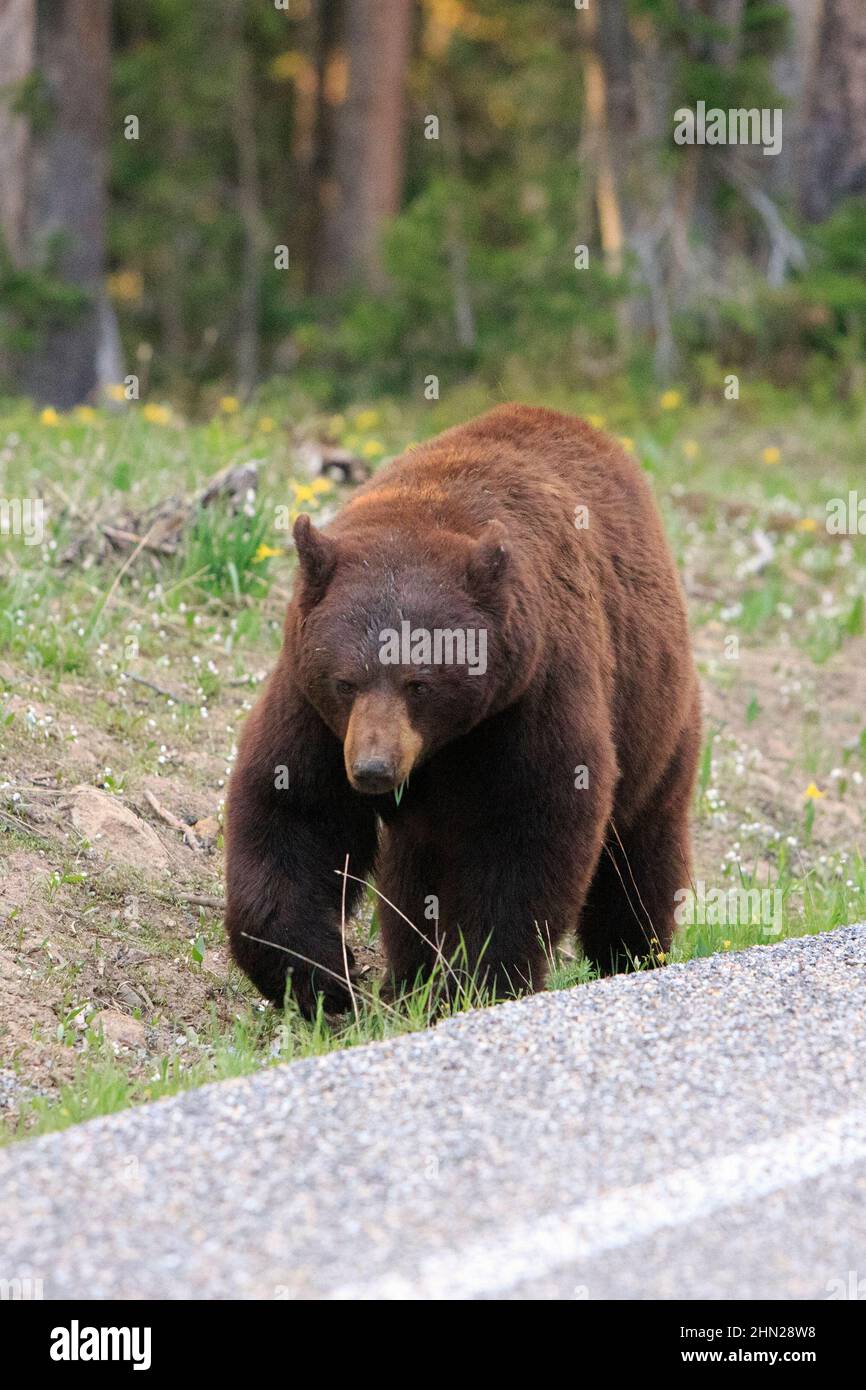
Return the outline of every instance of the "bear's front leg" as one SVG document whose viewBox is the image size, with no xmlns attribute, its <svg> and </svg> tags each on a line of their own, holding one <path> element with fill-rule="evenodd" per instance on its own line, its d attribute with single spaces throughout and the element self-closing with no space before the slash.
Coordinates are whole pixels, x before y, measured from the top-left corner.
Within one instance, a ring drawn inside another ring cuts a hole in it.
<svg viewBox="0 0 866 1390">
<path fill-rule="evenodd" d="M 341 1011 L 350 1005 L 345 966 L 355 964 L 347 946 L 345 957 L 340 932 L 343 886 L 341 874 L 348 854 L 350 872 L 364 879 L 373 865 L 377 838 L 374 808 L 348 786 L 339 743 L 279 667 L 245 726 L 228 794 L 227 833 L 227 927 L 234 959 L 267 998 L 282 1005 L 288 980 L 293 995 L 305 1017 L 314 1016 L 317 995 L 322 993 L 326 1010 Z M 362 886 L 348 879 L 345 904 L 347 916 L 357 903 Z"/>
<path fill-rule="evenodd" d="M 531 825 L 523 814 L 492 816 L 488 825 L 480 827 L 465 841 L 467 852 L 455 851 L 451 890 L 443 896 L 441 929 L 445 954 L 472 983 L 498 999 L 542 989 L 558 942 L 575 928 L 602 848 L 607 805 L 583 803 L 579 817 L 569 823 L 563 806 L 561 815 L 551 814 L 549 807 L 539 803 L 534 806 Z"/>
<path fill-rule="evenodd" d="M 389 973 L 397 986 L 410 986 L 436 969 L 452 998 L 470 983 L 500 997 L 542 988 L 555 946 L 566 931 L 574 931 L 602 849 L 616 781 L 616 760 L 602 720 L 587 728 L 576 714 L 556 721 L 530 720 L 517 709 L 499 719 L 481 738 L 471 736 L 443 754 L 411 787 L 405 816 L 392 815 L 384 841 L 377 881 L 398 912 L 383 904 L 380 909 Z"/>
</svg>

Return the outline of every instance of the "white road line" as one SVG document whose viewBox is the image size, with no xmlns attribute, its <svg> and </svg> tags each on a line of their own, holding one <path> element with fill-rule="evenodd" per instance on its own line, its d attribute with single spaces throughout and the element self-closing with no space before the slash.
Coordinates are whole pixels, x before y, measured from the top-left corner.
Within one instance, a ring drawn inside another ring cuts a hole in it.
<svg viewBox="0 0 866 1390">
<path fill-rule="evenodd" d="M 785 1132 L 777 1138 L 714 1157 L 694 1166 L 676 1169 L 663 1178 L 610 1191 L 596 1199 L 483 1234 L 449 1250 L 434 1253 L 412 1269 L 391 1272 L 369 1282 L 340 1285 L 329 1297 L 343 1300 L 468 1299 L 482 1295 L 503 1294 L 525 1282 L 541 1278 L 607 1250 L 625 1247 L 662 1230 L 688 1225 L 714 1213 L 818 1177 L 831 1170 L 866 1160 L 866 1110 L 853 1110 L 824 1121 Z"/>
</svg>

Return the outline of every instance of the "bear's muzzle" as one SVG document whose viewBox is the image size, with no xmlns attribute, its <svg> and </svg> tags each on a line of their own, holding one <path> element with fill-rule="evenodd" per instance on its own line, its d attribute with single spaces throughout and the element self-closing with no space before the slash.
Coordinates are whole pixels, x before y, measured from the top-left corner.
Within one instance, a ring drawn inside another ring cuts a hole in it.
<svg viewBox="0 0 866 1390">
<path fill-rule="evenodd" d="M 344 761 L 349 782 L 357 791 L 367 794 L 382 794 L 400 786 L 408 777 L 422 750 L 423 740 L 410 722 L 404 701 L 396 694 L 386 691 L 373 691 L 359 695 L 353 705 L 344 742 Z"/>
</svg>

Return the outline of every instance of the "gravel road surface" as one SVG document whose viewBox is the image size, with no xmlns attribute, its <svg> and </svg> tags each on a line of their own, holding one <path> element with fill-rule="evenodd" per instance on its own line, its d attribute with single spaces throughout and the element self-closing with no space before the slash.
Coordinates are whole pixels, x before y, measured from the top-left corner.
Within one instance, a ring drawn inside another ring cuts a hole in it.
<svg viewBox="0 0 866 1390">
<path fill-rule="evenodd" d="M 426 1033 L 276 1068 L 100 1120 L 0 1151 L 0 1278 L 42 1278 L 46 1297 L 255 1298 L 821 1298 L 866 1284 L 866 925 L 534 997 L 446 1022 Z"/>
</svg>

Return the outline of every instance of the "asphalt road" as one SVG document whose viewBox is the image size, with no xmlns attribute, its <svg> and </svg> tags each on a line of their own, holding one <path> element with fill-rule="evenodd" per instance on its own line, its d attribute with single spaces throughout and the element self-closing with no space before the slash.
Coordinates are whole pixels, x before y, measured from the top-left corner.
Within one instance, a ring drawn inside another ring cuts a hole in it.
<svg viewBox="0 0 866 1390">
<path fill-rule="evenodd" d="M 42 1278 L 46 1297 L 255 1298 L 823 1298 L 866 1285 L 866 925 L 524 1000 L 447 1022 L 427 1033 L 268 1070 L 245 1080 L 220 1084 L 0 1151 L 0 1278 Z"/>
</svg>

